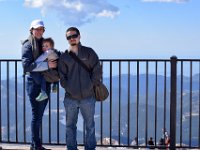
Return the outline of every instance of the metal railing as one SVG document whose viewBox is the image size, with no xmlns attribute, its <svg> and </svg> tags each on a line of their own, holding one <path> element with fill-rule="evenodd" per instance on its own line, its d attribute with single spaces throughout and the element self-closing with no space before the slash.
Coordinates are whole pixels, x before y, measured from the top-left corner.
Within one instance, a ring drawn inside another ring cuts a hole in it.
<svg viewBox="0 0 200 150">
<path fill-rule="evenodd" d="M 131 147 L 135 148 L 144 147 L 153 147 L 157 148 L 164 147 L 169 147 L 170 149 L 181 148 L 200 148 L 200 82 L 200 59 L 178 59 L 174 56 L 169 59 L 101 59 L 103 70 L 103 81 L 108 88 L 110 94 L 107 100 L 103 102 L 97 102 L 95 115 L 97 146 L 126 147 Z M 30 133 L 31 109 L 28 97 L 27 97 L 25 84 L 26 80 L 23 74 L 23 70 L 21 64 L 21 60 L 13 59 L 15 60 L 0 60 L 0 129 L 0 142 L 11 143 L 30 143 Z M 46 144 L 65 144 L 65 112 L 63 104 L 64 94 L 64 90 L 59 86 L 57 93 L 52 93 L 45 111 L 42 124 L 41 131 L 42 142 Z M 84 145 L 85 129 L 84 123 L 80 115 L 77 127 L 77 139 L 79 145 Z M 167 136 L 171 137 L 169 146 L 161 140 Z M 152 137 L 154 145 L 149 145 L 149 138 Z"/>
</svg>

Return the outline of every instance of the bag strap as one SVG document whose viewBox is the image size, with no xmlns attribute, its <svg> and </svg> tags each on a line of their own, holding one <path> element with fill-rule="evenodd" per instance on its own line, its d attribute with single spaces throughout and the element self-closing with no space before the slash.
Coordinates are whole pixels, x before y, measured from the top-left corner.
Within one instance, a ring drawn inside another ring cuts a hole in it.
<svg viewBox="0 0 200 150">
<path fill-rule="evenodd" d="M 82 62 L 84 61 L 82 61 L 78 58 L 76 54 L 70 51 L 69 54 L 71 57 L 72 55 L 72 58 L 82 66 L 87 72 L 91 73 L 91 70 L 85 65 L 86 64 Z"/>
</svg>

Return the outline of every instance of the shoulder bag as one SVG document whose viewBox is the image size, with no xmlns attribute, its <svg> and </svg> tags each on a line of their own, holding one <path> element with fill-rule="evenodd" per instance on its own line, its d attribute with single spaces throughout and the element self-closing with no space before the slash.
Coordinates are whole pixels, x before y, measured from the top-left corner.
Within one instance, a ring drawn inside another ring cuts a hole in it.
<svg viewBox="0 0 200 150">
<path fill-rule="evenodd" d="M 100 83 L 96 85 L 94 85 L 94 89 L 95 97 L 97 101 L 102 101 L 106 100 L 109 95 L 108 89 L 106 87 L 102 82 L 98 82 Z M 91 73 L 90 69 L 72 52 L 69 52 L 69 55 L 84 68 L 87 72 Z"/>
</svg>

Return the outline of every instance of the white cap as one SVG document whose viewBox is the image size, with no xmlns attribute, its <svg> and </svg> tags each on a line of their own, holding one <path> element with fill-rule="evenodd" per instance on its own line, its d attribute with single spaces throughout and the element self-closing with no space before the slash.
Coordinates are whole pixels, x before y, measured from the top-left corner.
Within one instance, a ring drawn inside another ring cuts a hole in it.
<svg viewBox="0 0 200 150">
<path fill-rule="evenodd" d="M 35 29 L 39 27 L 44 27 L 44 24 L 42 20 L 36 19 L 38 20 L 34 20 L 31 22 L 30 29 L 34 28 Z"/>
</svg>

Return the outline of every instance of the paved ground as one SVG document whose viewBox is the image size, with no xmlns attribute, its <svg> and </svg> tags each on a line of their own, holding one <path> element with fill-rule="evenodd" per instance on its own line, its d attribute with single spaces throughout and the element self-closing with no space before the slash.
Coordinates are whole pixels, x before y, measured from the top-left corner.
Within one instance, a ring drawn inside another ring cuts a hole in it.
<svg viewBox="0 0 200 150">
<path fill-rule="evenodd" d="M 0 148 L 1 146 L 0 150 L 30 150 L 30 146 L 29 145 L 19 144 L 4 144 L 0 143 Z M 96 150 L 137 150 L 132 148 L 114 147 L 97 147 Z M 54 146 L 44 145 L 46 149 L 47 147 L 50 150 L 66 150 L 66 147 L 64 146 L 56 146 L 58 145 Z M 83 147 L 79 147 L 79 150 L 84 150 L 84 148 Z M 142 150 L 147 150 L 147 148 L 141 148 L 143 149 L 139 149 Z M 179 150 L 188 150 L 184 148 L 185 149 L 176 149 Z M 200 150 L 198 149 L 192 149 L 195 150 Z M 157 150 L 159 149 L 154 149 Z"/>
<path fill-rule="evenodd" d="M 2 147 L 2 150 L 30 150 L 30 146 L 29 145 L 17 144 L 0 144 L 0 147 Z M 95 149 L 98 150 L 134 150 L 130 148 L 127 149 L 122 147 L 115 148 L 109 147 L 103 148 L 105 147 L 99 147 Z M 56 146 L 58 145 L 54 146 L 44 145 L 44 147 L 49 149 L 50 150 L 66 150 L 66 147 L 64 146 Z M 79 147 L 79 150 L 84 150 L 84 149 L 83 147 Z"/>
</svg>

